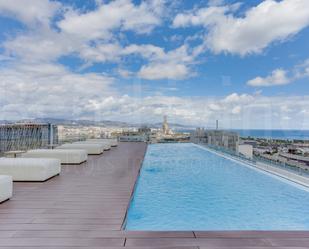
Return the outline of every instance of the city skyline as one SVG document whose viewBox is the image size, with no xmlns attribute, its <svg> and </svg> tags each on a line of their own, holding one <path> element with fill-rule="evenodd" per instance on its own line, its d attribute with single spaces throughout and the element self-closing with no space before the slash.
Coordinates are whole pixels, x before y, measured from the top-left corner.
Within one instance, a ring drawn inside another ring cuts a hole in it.
<svg viewBox="0 0 309 249">
<path fill-rule="evenodd" d="M 305 0 L 263 0 L 246 1 L 202 0 L 193 2 L 160 0 L 148 1 L 117 0 L 113 1 L 78 1 L 66 0 L 61 1 L 41 0 L 17 1 L 0 0 L 0 82 L 1 86 L 0 101 L 0 120 L 32 118 L 53 118 L 125 121 L 131 123 L 147 123 L 160 122 L 165 114 L 169 117 L 169 122 L 195 126 L 211 126 L 218 118 L 222 128 L 292 129 L 309 129 L 309 2 Z"/>
</svg>

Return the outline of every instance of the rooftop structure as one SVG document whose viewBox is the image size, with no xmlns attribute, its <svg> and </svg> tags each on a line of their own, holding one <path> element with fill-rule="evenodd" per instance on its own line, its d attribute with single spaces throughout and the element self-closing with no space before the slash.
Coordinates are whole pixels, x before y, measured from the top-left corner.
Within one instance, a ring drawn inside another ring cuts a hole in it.
<svg viewBox="0 0 309 249">
<path fill-rule="evenodd" d="M 221 147 L 234 151 L 238 152 L 239 137 L 238 133 L 220 130 L 206 130 L 203 128 L 197 128 L 191 135 L 191 139 L 190 137 L 191 142 L 204 144 Z"/>
<path fill-rule="evenodd" d="M 58 133 L 57 126 L 50 124 L 21 123 L 11 124 L 0 125 L 0 154 L 7 151 L 16 150 L 25 150 L 39 148 L 47 146 L 49 144 L 58 143 Z"/>
<path fill-rule="evenodd" d="M 120 143 L 118 148 L 107 152 L 101 156 L 91 156 L 86 164 L 78 165 L 62 166 L 61 175 L 43 183 L 19 182 L 14 182 L 14 196 L 10 201 L 0 204 L 0 226 L 0 248 L 72 248 L 152 248 L 181 248 L 185 249 L 210 247 L 219 248 L 227 248 L 231 246 L 239 249 L 252 248 L 288 248 L 292 245 L 296 248 L 306 248 L 309 240 L 309 231 L 303 231 L 183 231 L 179 232 L 173 231 L 162 231 L 158 232 L 144 231 L 127 231 L 122 229 L 125 221 L 126 213 L 146 149 L 146 143 Z"/>
</svg>

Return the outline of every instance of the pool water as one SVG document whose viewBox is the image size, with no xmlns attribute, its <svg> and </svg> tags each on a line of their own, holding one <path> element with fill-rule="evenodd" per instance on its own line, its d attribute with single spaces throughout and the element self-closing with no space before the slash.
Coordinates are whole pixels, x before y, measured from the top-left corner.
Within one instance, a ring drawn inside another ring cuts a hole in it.
<svg viewBox="0 0 309 249">
<path fill-rule="evenodd" d="M 242 163 L 225 158 L 203 148 L 192 144 L 156 144 L 148 146 L 138 182 L 128 212 L 126 224 L 126 230 L 169 230 L 173 231 L 190 230 L 309 230 L 309 190 L 295 184 L 242 164 Z"/>
</svg>

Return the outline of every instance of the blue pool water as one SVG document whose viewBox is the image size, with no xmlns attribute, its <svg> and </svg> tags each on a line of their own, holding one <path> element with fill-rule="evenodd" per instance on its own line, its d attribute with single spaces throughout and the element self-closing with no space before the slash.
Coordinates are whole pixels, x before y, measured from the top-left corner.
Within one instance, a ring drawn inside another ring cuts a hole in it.
<svg viewBox="0 0 309 249">
<path fill-rule="evenodd" d="M 126 226 L 126 230 L 309 230 L 309 194 L 308 190 L 270 175 L 251 168 L 242 164 L 217 155 L 203 148 L 190 144 L 155 144 L 148 147 L 141 172 L 128 213 Z"/>
</svg>

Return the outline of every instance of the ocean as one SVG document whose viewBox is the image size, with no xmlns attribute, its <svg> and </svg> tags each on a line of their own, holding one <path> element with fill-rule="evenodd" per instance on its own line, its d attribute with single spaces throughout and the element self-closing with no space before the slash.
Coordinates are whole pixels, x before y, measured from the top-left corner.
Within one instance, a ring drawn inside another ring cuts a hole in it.
<svg viewBox="0 0 309 249">
<path fill-rule="evenodd" d="M 253 129 L 249 130 L 235 129 L 237 130 L 232 130 L 238 132 L 241 137 L 249 137 L 247 136 L 258 138 L 276 139 L 293 140 L 309 140 L 309 130 L 263 130 Z"/>
<path fill-rule="evenodd" d="M 249 137 L 262 138 L 272 139 L 293 140 L 309 140 L 309 130 L 273 130 L 253 129 L 233 129 L 229 131 L 233 131 L 238 132 L 241 137 Z M 192 132 L 192 130 L 179 130 L 177 131 L 184 132 Z"/>
</svg>

